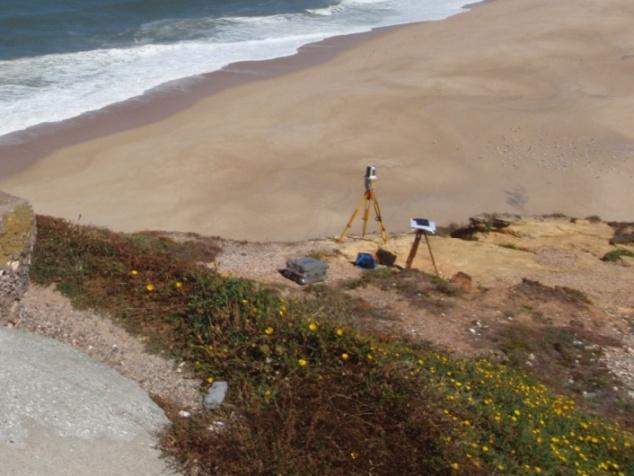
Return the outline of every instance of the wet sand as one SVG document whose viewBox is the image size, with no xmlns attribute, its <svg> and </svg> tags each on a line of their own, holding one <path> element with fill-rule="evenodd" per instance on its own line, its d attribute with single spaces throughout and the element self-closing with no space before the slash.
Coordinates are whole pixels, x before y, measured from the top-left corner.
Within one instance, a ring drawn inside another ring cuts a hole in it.
<svg viewBox="0 0 634 476">
<path fill-rule="evenodd" d="M 429 216 L 440 222 L 460 221 L 477 212 L 565 213 L 579 216 L 596 215 L 615 220 L 632 220 L 634 213 L 634 36 L 631 32 L 634 4 L 627 0 L 497 0 L 443 21 L 411 25 L 367 35 L 329 40 L 330 44 L 307 47 L 302 54 L 281 60 L 238 65 L 226 71 L 187 83 L 182 92 L 164 91 L 85 117 L 36 131 L 35 138 L 21 145 L 0 148 L 5 177 L 0 181 L 0 189 L 31 199 L 38 212 L 62 216 L 121 230 L 160 229 L 198 232 L 236 238 L 289 240 L 333 234 L 340 230 L 363 192 L 362 173 L 367 162 L 379 169 L 378 195 L 388 229 L 405 230 L 408 216 Z"/>
</svg>

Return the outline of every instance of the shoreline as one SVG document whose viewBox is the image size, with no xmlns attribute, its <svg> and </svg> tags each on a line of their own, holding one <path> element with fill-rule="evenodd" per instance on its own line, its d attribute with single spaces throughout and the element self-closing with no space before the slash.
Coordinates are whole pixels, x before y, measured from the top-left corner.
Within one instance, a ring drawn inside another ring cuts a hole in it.
<svg viewBox="0 0 634 476">
<path fill-rule="evenodd" d="M 613 221 L 631 221 L 634 198 L 634 135 L 627 125 L 634 112 L 633 64 L 629 47 L 634 7 L 625 0 L 607 0 L 600 8 L 596 0 L 584 0 L 584 8 L 578 9 L 574 0 L 507 0 L 479 3 L 476 8 L 443 20 L 404 25 L 344 38 L 347 48 L 306 46 L 299 55 L 263 62 L 275 71 L 253 77 L 253 64 L 214 73 L 228 79 L 228 86 L 208 95 L 197 96 L 185 107 L 142 125 L 95 137 L 53 151 L 20 172 L 0 180 L 0 188 L 31 201 L 37 212 L 106 227 L 119 231 L 171 230 L 255 241 L 292 241 L 340 233 L 362 191 L 362 174 L 367 163 L 379 167 L 378 194 L 388 232 L 405 231 L 411 216 L 425 216 L 443 225 L 464 220 L 483 211 L 527 215 L 562 213 L 571 216 L 598 215 Z M 133 114 L 112 116 L 112 127 L 123 127 Z M 40 150 L 33 146 L 24 151 L 35 157 Z M 306 64 L 305 55 L 325 61 Z M 146 101 L 138 106 L 157 113 Z M 324 41 L 340 44 L 337 36 Z M 63 130 L 53 140 L 63 139 Z"/>
<path fill-rule="evenodd" d="M 234 88 L 247 83 L 276 78 L 323 64 L 334 58 L 340 53 L 363 42 L 401 28 L 445 20 L 453 16 L 464 14 L 481 5 L 496 0 L 483 0 L 464 4 L 460 12 L 441 20 L 427 20 L 374 28 L 365 32 L 338 35 L 303 45 L 292 55 L 264 60 L 243 61 L 231 63 L 218 70 L 167 82 L 148 90 L 142 94 L 77 116 L 56 122 L 39 124 L 0 136 L 0 181 L 25 169 L 40 159 L 61 149 L 102 137 L 154 123 L 187 109 L 203 99 L 230 88 Z"/>
<path fill-rule="evenodd" d="M 294 55 L 266 60 L 244 61 L 230 64 L 218 70 L 165 83 L 149 90 L 142 94 L 94 111 L 88 111 L 78 116 L 53 123 L 42 123 L 23 130 L 0 136 L 0 157 L 5 156 L 0 164 L 0 179 L 4 178 L 27 168 L 39 159 L 61 149 L 94 139 L 154 123 L 191 107 L 200 100 L 222 91 L 248 83 L 277 77 L 324 63 L 344 49 L 375 35 L 399 26 L 381 28 L 367 32 L 336 36 L 302 46 Z"/>
</svg>

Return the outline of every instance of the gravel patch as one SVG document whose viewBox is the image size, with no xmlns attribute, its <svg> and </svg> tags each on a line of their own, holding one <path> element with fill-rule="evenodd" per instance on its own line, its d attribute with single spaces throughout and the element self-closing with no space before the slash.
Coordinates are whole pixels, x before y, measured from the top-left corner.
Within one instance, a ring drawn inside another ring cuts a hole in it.
<svg viewBox="0 0 634 476">
<path fill-rule="evenodd" d="M 634 334 L 631 333 L 624 338 L 623 347 L 612 347 L 604 349 L 605 355 L 605 360 L 610 370 L 622 383 L 626 388 L 630 397 L 634 399 Z"/>
<path fill-rule="evenodd" d="M 307 255 L 316 257 L 329 265 L 326 284 L 335 284 L 340 281 L 358 277 L 362 272 L 355 267 L 338 252 L 339 245 L 332 240 L 324 239 L 293 243 L 283 243 L 279 242 L 263 243 L 240 242 L 234 241 L 223 241 L 221 247 L 222 251 L 217 256 L 214 265 L 215 269 L 222 274 L 260 281 L 271 284 L 278 284 L 289 290 L 299 290 L 300 286 L 281 276 L 278 270 L 285 267 L 287 260 Z M 368 248 L 373 251 L 377 247 L 371 243 Z"/>
<path fill-rule="evenodd" d="M 168 400 L 181 407 L 195 410 L 201 407 L 200 381 L 192 378 L 175 362 L 158 355 L 148 353 L 145 349 L 145 342 L 140 338 L 133 336 L 110 320 L 94 312 L 74 310 L 69 300 L 56 291 L 51 287 L 47 288 L 31 284 L 23 299 L 19 319 L 7 325 L 50 337 L 71 345 L 94 359 L 114 369 L 124 376 L 135 381 L 147 392 Z"/>
</svg>

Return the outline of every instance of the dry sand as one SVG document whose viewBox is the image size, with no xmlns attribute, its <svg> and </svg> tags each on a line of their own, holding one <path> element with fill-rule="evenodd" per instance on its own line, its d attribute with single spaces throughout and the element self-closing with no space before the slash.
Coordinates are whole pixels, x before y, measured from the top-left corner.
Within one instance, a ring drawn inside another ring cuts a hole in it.
<svg viewBox="0 0 634 476">
<path fill-rule="evenodd" d="M 38 212 L 68 217 L 121 230 L 168 229 L 253 239 L 297 239 L 337 233 L 362 192 L 361 173 L 366 162 L 379 166 L 379 195 L 388 229 L 405 230 L 409 215 L 429 215 L 441 222 L 457 221 L 481 211 L 560 212 L 582 216 L 597 214 L 609 219 L 631 220 L 634 189 L 634 5 L 630 0 L 497 0 L 441 22 L 418 24 L 382 32 L 345 49 L 329 61 L 277 77 L 248 82 L 201 99 L 186 109 L 148 124 L 56 150 L 22 172 L 0 181 L 0 188 L 30 199 Z"/>
</svg>

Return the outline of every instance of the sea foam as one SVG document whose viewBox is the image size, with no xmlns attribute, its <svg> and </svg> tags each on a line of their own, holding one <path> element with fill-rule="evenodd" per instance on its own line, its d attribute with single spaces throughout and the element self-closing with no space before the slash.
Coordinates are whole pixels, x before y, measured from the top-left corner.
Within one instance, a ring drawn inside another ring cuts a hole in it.
<svg viewBox="0 0 634 476">
<path fill-rule="evenodd" d="M 460 11 L 465 0 L 344 0 L 325 8 L 307 10 L 303 12 L 262 16 L 236 16 L 170 19 L 148 22 L 138 28 L 131 43 L 125 47 L 105 48 L 29 57 L 0 61 L 0 135 L 25 129 L 36 124 L 63 120 L 138 96 L 151 89 L 168 82 L 217 70 L 237 61 L 270 59 L 294 54 L 303 45 L 333 36 L 368 31 L 376 27 L 444 18 Z"/>
</svg>

